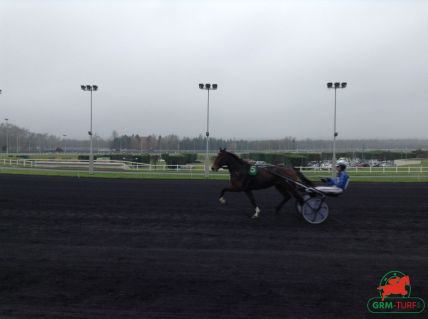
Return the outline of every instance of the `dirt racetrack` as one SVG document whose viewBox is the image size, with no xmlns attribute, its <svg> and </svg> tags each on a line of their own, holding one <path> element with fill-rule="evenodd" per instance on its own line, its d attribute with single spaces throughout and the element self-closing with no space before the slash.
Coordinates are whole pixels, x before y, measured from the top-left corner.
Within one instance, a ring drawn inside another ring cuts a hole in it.
<svg viewBox="0 0 428 319">
<path fill-rule="evenodd" d="M 382 276 L 390 270 L 399 270 L 409 275 L 412 286 L 412 295 L 428 300 L 428 184 L 404 183 L 397 184 L 353 183 L 345 194 L 337 198 L 329 198 L 330 218 L 322 225 L 310 225 L 297 216 L 291 201 L 278 217 L 272 209 L 281 197 L 272 189 L 255 193 L 262 211 L 260 220 L 250 220 L 247 215 L 253 211 L 244 194 L 226 194 L 228 205 L 222 206 L 217 202 L 218 193 L 225 183 L 220 181 L 176 181 L 112 180 L 0 175 L 0 318 L 256 318 L 389 318 L 393 316 L 370 314 L 366 307 L 367 300 L 378 295 L 377 287 Z M 424 314 L 411 317 L 422 318 L 428 314 L 426 309 Z"/>
</svg>

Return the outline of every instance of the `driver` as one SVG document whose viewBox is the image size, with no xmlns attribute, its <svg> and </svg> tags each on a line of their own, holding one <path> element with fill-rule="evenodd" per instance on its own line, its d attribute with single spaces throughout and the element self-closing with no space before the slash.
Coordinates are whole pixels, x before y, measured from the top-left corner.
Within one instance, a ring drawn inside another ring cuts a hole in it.
<svg viewBox="0 0 428 319">
<path fill-rule="evenodd" d="M 326 186 L 321 186 L 315 188 L 325 193 L 339 194 L 343 192 L 346 188 L 349 181 L 349 177 L 346 171 L 346 163 L 344 160 L 340 160 L 336 163 L 336 167 L 337 175 L 335 179 L 329 178 L 324 178 L 320 179 L 325 183 Z"/>
</svg>

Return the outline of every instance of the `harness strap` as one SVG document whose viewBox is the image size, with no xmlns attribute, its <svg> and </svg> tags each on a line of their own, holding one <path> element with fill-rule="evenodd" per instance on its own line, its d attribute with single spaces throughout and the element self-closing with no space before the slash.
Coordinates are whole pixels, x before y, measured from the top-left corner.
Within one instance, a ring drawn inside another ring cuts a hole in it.
<svg viewBox="0 0 428 319">
<path fill-rule="evenodd" d="M 319 194 L 323 199 L 327 196 L 322 192 L 313 187 L 309 187 L 304 184 L 294 180 L 291 178 L 287 176 L 284 176 L 275 172 L 272 171 L 272 170 L 268 170 L 271 174 L 282 178 L 289 182 L 290 182 L 303 188 L 307 191 L 309 191 L 308 190 Z"/>
</svg>

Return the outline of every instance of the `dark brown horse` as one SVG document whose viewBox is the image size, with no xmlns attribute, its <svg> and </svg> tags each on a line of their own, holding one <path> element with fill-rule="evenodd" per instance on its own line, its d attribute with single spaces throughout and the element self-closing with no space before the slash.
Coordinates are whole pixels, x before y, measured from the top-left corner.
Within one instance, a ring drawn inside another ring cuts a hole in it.
<svg viewBox="0 0 428 319">
<path fill-rule="evenodd" d="M 255 212 L 252 218 L 258 218 L 260 210 L 256 202 L 252 190 L 256 190 L 268 188 L 273 186 L 283 195 L 283 199 L 275 208 L 277 214 L 284 204 L 293 196 L 301 203 L 303 203 L 303 199 L 294 181 L 300 182 L 308 186 L 313 186 L 312 182 L 307 179 L 302 173 L 291 166 L 276 166 L 272 165 L 258 166 L 256 174 L 250 175 L 251 164 L 232 153 L 228 152 L 221 148 L 212 166 L 212 170 L 215 171 L 224 167 L 228 169 L 230 174 L 230 186 L 223 189 L 220 193 L 219 200 L 221 204 L 227 203 L 223 196 L 227 192 L 245 192 L 254 208 Z"/>
</svg>

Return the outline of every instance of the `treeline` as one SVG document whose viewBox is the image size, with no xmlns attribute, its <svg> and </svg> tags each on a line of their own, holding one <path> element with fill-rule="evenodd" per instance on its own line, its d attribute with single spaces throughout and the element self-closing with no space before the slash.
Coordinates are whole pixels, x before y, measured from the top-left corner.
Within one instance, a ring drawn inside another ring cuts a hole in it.
<svg viewBox="0 0 428 319">
<path fill-rule="evenodd" d="M 17 153 L 21 153 L 26 152 L 28 153 L 37 152 L 48 149 L 56 148 L 60 143 L 60 138 L 52 135 L 46 134 L 34 133 L 27 130 L 19 127 L 12 124 L 0 123 L 0 148 L 2 152 Z"/>
<path fill-rule="evenodd" d="M 76 139 L 71 139 L 64 135 L 60 137 L 45 133 L 35 133 L 10 123 L 0 123 L 0 150 L 4 153 L 34 153 L 74 151 L 87 151 L 89 148 L 89 138 L 84 140 Z M 95 134 L 93 138 L 94 143 L 94 147 L 96 150 L 109 149 L 110 145 L 110 140 L 106 140 Z"/>
<path fill-rule="evenodd" d="M 276 139 L 253 140 L 237 139 L 223 139 L 214 137 L 209 140 L 209 150 L 212 152 L 225 147 L 230 151 L 239 152 L 250 152 L 265 151 L 282 152 L 286 151 L 299 152 L 331 152 L 332 148 L 332 140 L 316 140 L 310 139 L 298 140 L 292 137 L 287 137 Z M 181 138 L 176 135 L 159 136 L 153 135 L 146 136 L 134 135 L 123 135 L 119 136 L 116 132 L 113 136 L 110 143 L 110 148 L 115 151 L 120 151 L 133 150 L 142 152 L 183 151 L 201 151 L 206 149 L 206 139 L 202 134 L 197 137 L 185 137 Z M 339 152 L 366 152 L 372 150 L 399 150 L 405 152 L 409 152 L 420 149 L 428 149 L 428 140 L 424 139 L 354 139 L 350 140 L 336 140 L 336 150 Z"/>
<path fill-rule="evenodd" d="M 172 134 L 163 136 L 159 135 L 121 134 L 113 130 L 111 137 L 103 138 L 95 134 L 93 138 L 95 152 L 104 153 L 113 152 L 128 153 L 126 152 L 141 153 L 194 152 L 200 152 L 206 150 L 206 138 L 202 135 L 195 137 L 182 137 Z M 66 135 L 58 136 L 42 133 L 34 133 L 10 123 L 2 122 L 0 126 L 0 152 L 19 153 L 55 152 L 89 152 L 89 138 L 81 139 L 72 139 Z M 331 152 L 332 146 L 332 140 L 321 140 L 309 139 L 299 140 L 293 137 L 286 137 L 275 139 L 252 140 L 240 139 L 227 139 L 211 137 L 209 144 L 209 149 L 211 153 L 225 146 L 228 150 L 241 153 L 260 152 Z M 417 150 L 428 150 L 428 139 L 360 139 L 344 140 L 338 139 L 336 143 L 336 151 L 341 152 L 355 152 L 364 153 L 371 150 L 397 150 L 407 153 Z"/>
<path fill-rule="evenodd" d="M 147 151 L 155 151 L 159 152 L 166 151 L 200 151 L 206 149 L 206 138 L 202 135 L 195 137 L 186 137 L 180 138 L 176 135 L 171 134 L 164 136 L 148 135 L 150 136 L 130 135 L 123 135 L 119 136 L 117 132 L 113 132 L 112 139 L 110 143 L 110 148 L 115 151 L 134 150 L 138 150 L 142 152 Z M 270 150 L 274 151 L 289 150 L 296 150 L 297 146 L 296 139 L 289 137 L 279 139 L 263 140 L 224 139 L 218 138 L 210 138 L 209 143 L 209 150 L 215 150 L 225 147 L 232 151 L 241 151 L 250 150 L 257 151 Z"/>
</svg>

